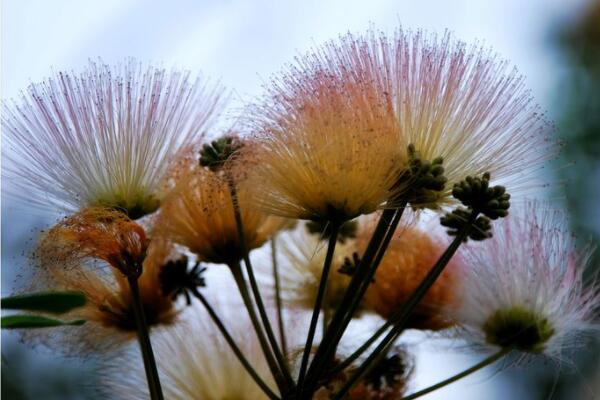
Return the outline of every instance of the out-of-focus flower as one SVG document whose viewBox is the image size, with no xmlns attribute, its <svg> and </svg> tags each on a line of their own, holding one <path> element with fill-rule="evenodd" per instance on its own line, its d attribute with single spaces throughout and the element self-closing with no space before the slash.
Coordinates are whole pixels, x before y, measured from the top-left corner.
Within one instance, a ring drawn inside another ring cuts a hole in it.
<svg viewBox="0 0 600 400">
<path fill-rule="evenodd" d="M 286 236 L 280 236 L 280 242 L 283 262 L 280 269 L 282 297 L 285 301 L 294 306 L 309 309 L 314 307 L 327 249 L 325 244 L 316 237 L 305 232 L 293 232 Z M 344 264 L 346 258 L 352 259 L 355 248 L 354 241 L 348 240 L 343 243 L 337 243 L 328 280 L 323 306 L 331 311 L 335 309 L 341 300 L 350 281 L 351 277 L 338 271 Z"/>
<path fill-rule="evenodd" d="M 81 318 L 94 323 L 85 326 L 84 342 L 92 346 L 117 342 L 123 339 L 135 337 L 136 327 L 128 276 L 141 272 L 138 282 L 143 309 L 147 323 L 151 326 L 174 323 L 177 312 L 173 300 L 162 293 L 160 277 L 162 269 L 173 249 L 169 242 L 154 239 L 147 247 L 143 228 L 119 212 L 107 209 L 94 208 L 84 210 L 62 221 L 43 235 L 35 253 L 40 268 L 37 272 L 35 285 L 83 292 L 88 300 L 85 306 L 72 312 L 73 317 Z"/>
<path fill-rule="evenodd" d="M 187 317 L 182 323 L 170 328 L 156 333 L 153 337 L 153 345 L 160 373 L 163 392 L 166 399 L 195 400 L 254 399 L 258 400 L 268 398 L 249 375 L 204 310 L 199 310 L 193 306 L 187 308 Z M 232 304 L 221 304 L 210 299 L 234 339 L 252 366 L 271 388 L 277 392 L 268 367 L 258 343 L 248 332 L 251 326 L 244 314 L 234 312 L 239 309 Z M 148 395 L 145 389 L 145 378 L 141 369 L 126 369 L 122 366 L 131 365 L 131 359 L 114 360 L 119 369 L 110 386 L 120 399 L 147 399 Z"/>
<path fill-rule="evenodd" d="M 370 285 L 365 296 L 365 308 L 373 310 L 384 318 L 389 318 L 402 307 L 433 266 L 445 249 L 443 243 L 433 235 L 415 227 L 404 227 L 391 241 L 376 272 L 374 280 Z M 459 294 L 456 287 L 459 276 L 459 262 L 457 258 L 453 258 L 442 274 L 413 312 L 407 326 L 415 329 L 438 330 L 449 327 L 451 323 L 447 316 L 447 308 L 451 306 Z M 364 250 L 368 243 L 371 233 L 369 229 L 363 229 L 359 234 L 357 241 L 357 247 Z"/>
<path fill-rule="evenodd" d="M 514 211 L 509 217 L 495 223 L 492 239 L 466 247 L 464 254 L 465 271 L 460 282 L 458 302 L 453 313 L 462 334 L 476 344 L 485 347 L 498 347 L 528 353 L 559 356 L 564 347 L 581 345 L 582 336 L 598 331 L 600 326 L 594 318 L 594 313 L 600 305 L 600 297 L 597 286 L 586 287 L 581 279 L 590 251 L 576 251 L 571 235 L 565 230 L 566 222 L 558 212 L 553 212 L 544 204 L 530 203 L 525 207 Z"/>
<path fill-rule="evenodd" d="M 243 256 L 234 215 L 229 178 L 235 183 L 238 203 L 240 207 L 246 245 L 248 251 L 259 247 L 288 222 L 282 218 L 270 216 L 250 206 L 250 197 L 254 192 L 241 174 L 232 170 L 215 172 L 199 166 L 196 159 L 194 166 L 182 161 L 180 170 L 176 174 L 176 182 L 174 187 L 164 200 L 157 221 L 155 231 L 157 235 L 165 237 L 188 248 L 203 261 L 229 264 L 241 260 Z M 243 167 L 227 166 L 233 169 Z"/>
<path fill-rule="evenodd" d="M 4 154 L 9 161 L 7 171 L 12 182 L 27 193 L 27 202 L 47 206 L 55 206 L 72 211 L 82 207 L 103 206 L 121 210 L 134 219 L 154 211 L 162 198 L 161 186 L 172 158 L 178 150 L 203 134 L 212 121 L 221 102 L 220 87 L 211 88 L 199 79 L 193 80 L 188 72 L 168 71 L 161 68 L 145 67 L 133 60 L 129 60 L 115 67 L 93 62 L 79 75 L 60 72 L 40 84 L 31 84 L 18 103 L 5 104 L 3 111 Z"/>
</svg>

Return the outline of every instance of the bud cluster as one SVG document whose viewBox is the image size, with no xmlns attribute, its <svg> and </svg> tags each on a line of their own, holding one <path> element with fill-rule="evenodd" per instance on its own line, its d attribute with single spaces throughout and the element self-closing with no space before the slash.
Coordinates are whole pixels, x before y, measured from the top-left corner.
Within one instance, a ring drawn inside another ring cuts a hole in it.
<svg viewBox="0 0 600 400">
<path fill-rule="evenodd" d="M 200 153 L 199 164 L 203 167 L 207 167 L 213 171 L 217 171 L 223 166 L 225 162 L 229 160 L 234 153 L 242 147 L 242 143 L 237 137 L 231 136 L 224 136 L 224 137 L 214 140 L 209 144 L 204 144 Z"/>
</svg>

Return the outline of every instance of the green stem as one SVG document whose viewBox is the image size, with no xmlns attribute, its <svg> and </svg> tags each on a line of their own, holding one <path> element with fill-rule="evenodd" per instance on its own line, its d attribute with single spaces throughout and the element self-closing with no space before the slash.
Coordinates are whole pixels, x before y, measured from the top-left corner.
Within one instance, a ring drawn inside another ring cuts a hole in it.
<svg viewBox="0 0 600 400">
<path fill-rule="evenodd" d="M 287 383 L 287 386 L 294 387 L 294 382 L 288 369 L 287 364 L 279 347 L 265 308 L 257 283 L 253 270 L 249 255 L 249 251 L 246 244 L 242 218 L 235 183 L 230 176 L 228 180 L 236 224 L 245 266 L 253 296 L 266 334 L 273 353 Z"/>
<path fill-rule="evenodd" d="M 313 342 L 319 315 L 322 308 L 324 298 L 326 291 L 328 279 L 339 232 L 340 224 L 338 223 L 331 222 L 331 236 L 330 234 L 326 255 L 315 302 L 312 315 L 307 338 L 303 354 L 298 380 L 298 390 L 301 397 L 305 375 L 308 366 L 308 362 Z"/>
<path fill-rule="evenodd" d="M 271 239 L 271 251 L 272 257 L 273 275 L 275 287 L 275 296 L 277 313 L 278 321 L 278 326 L 280 337 L 280 341 L 283 354 L 286 355 L 287 353 L 287 348 L 284 325 L 283 312 L 283 306 L 281 296 L 280 278 L 279 275 L 277 257 L 277 251 L 276 242 L 277 238 L 275 234 Z"/>
<path fill-rule="evenodd" d="M 229 265 L 231 271 L 239 291 L 252 323 L 267 362 L 280 391 L 283 392 L 286 387 L 286 383 L 279 366 L 272 353 L 255 310 L 239 263 Z"/>
<path fill-rule="evenodd" d="M 432 392 L 455 382 L 487 366 L 492 364 L 507 355 L 512 350 L 509 348 L 507 349 L 503 349 L 483 360 L 477 364 L 460 373 L 453 376 L 432 386 L 429 387 L 402 398 L 401 400 L 412 400 Z"/>
<path fill-rule="evenodd" d="M 203 295 L 194 289 L 192 292 L 196 298 L 198 298 L 204 306 L 223 336 L 242 365 L 258 385 L 269 398 L 273 400 L 277 400 L 278 398 L 276 394 L 272 391 L 248 361 L 241 350 L 237 345 L 225 326 L 215 311 Z"/>
<path fill-rule="evenodd" d="M 460 245 L 468 235 L 471 227 L 480 212 L 473 210 L 467 222 L 432 268 L 424 279 L 415 290 L 407 301 L 390 319 L 394 326 L 365 361 L 360 366 L 333 399 L 341 399 L 369 370 L 378 358 L 379 354 L 383 352 L 391 345 L 404 329 L 409 318 L 416 307 L 443 271 L 450 260 Z"/>
<path fill-rule="evenodd" d="M 163 400 L 163 396 L 161 388 L 159 376 L 149 336 L 148 326 L 145 319 L 138 283 L 138 277 L 128 277 L 128 282 L 130 286 L 132 297 L 134 316 L 136 324 L 139 342 L 143 360 L 151 399 L 154 400 Z"/>
<path fill-rule="evenodd" d="M 312 390 L 328 365 L 328 361 L 335 355 L 336 348 L 352 318 L 354 312 L 360 301 L 378 266 L 375 260 L 380 261 L 394 233 L 403 213 L 404 207 L 400 209 L 384 210 L 373 233 L 366 250 L 339 306 L 333 316 L 326 335 L 318 348 L 308 373 L 307 387 Z"/>
<path fill-rule="evenodd" d="M 325 302 L 325 306 L 323 308 L 322 329 L 322 337 L 324 337 L 327 331 L 327 329 L 330 319 L 330 313 L 331 315 L 330 308 L 331 306 L 329 301 L 326 298 Z"/>
</svg>

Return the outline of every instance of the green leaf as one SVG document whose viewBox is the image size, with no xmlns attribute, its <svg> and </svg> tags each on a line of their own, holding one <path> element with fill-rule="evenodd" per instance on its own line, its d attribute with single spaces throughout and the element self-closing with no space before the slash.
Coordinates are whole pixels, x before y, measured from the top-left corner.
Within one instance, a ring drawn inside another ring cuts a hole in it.
<svg viewBox="0 0 600 400">
<path fill-rule="evenodd" d="M 6 316 L 1 318 L 1 325 L 2 329 L 14 329 L 21 328 L 25 329 L 36 328 L 44 328 L 62 326 L 78 326 L 82 325 L 86 322 L 85 320 L 63 321 L 58 320 L 41 316 L 29 315 L 13 315 L 11 316 Z"/>
<path fill-rule="evenodd" d="M 33 311 L 44 312 L 59 314 L 65 313 L 86 304 L 86 298 L 84 294 L 80 292 L 70 291 L 56 292 L 42 292 L 30 294 L 13 296 L 1 299 L 1 306 L 5 309 L 13 309 Z"/>
</svg>

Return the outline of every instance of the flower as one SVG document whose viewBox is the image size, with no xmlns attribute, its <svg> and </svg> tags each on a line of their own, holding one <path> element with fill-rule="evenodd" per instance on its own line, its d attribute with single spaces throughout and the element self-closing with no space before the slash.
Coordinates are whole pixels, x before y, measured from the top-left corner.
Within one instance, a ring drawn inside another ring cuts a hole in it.
<svg viewBox="0 0 600 400">
<path fill-rule="evenodd" d="M 193 80 L 188 72 L 170 71 L 150 66 L 146 67 L 131 59 L 123 64 L 115 67 L 93 62 L 79 75 L 61 72 L 41 83 L 31 84 L 21 98 L 19 104 L 15 101 L 3 107 L 3 123 L 6 157 L 11 161 L 7 171 L 17 187 L 25 190 L 28 202 L 44 206 L 56 206 L 71 211 L 84 207 L 103 206 L 122 210 L 134 219 L 154 211 L 162 198 L 161 185 L 171 160 L 178 150 L 203 134 L 212 121 L 221 102 L 220 87 L 211 88 L 199 79 Z"/>
<path fill-rule="evenodd" d="M 522 76 L 491 52 L 477 46 L 470 47 L 446 33 L 442 38 L 420 32 L 406 32 L 400 29 L 393 38 L 371 32 L 363 35 L 348 34 L 297 60 L 296 65 L 274 80 L 264 104 L 254 108 L 255 130 L 263 149 L 256 173 L 262 191 L 258 197 L 263 207 L 274 213 L 299 218 L 332 220 L 337 216 L 348 218 L 380 208 L 402 206 L 406 200 L 415 208 L 427 207 L 435 209 L 455 202 L 451 195 L 454 184 L 467 177 L 490 173 L 496 183 L 505 185 L 512 194 L 537 186 L 538 171 L 555 152 L 555 144 L 549 138 L 551 125 L 530 96 Z"/>
<path fill-rule="evenodd" d="M 365 296 L 365 308 L 373 310 L 386 319 L 391 317 L 408 299 L 430 270 L 444 251 L 443 243 L 434 236 L 418 228 L 408 226 L 402 228 L 400 233 L 392 239 L 376 272 L 374 280 L 369 287 Z M 457 295 L 457 286 L 460 261 L 454 258 L 450 263 L 413 312 L 407 326 L 414 329 L 439 330 L 451 326 L 451 322 L 447 316 L 446 309 L 454 302 Z M 365 249 L 371 234 L 370 229 L 364 229 L 359 233 L 358 249 Z"/>
<path fill-rule="evenodd" d="M 551 211 L 547 204 L 529 203 L 505 219 L 495 222 L 492 239 L 467 247 L 464 251 L 465 272 L 458 290 L 461 295 L 451 313 L 467 338 L 474 343 L 481 346 L 512 349 L 531 354 L 543 354 L 557 357 L 565 346 L 580 344 L 583 335 L 597 331 L 599 326 L 593 315 L 600 303 L 600 296 L 596 285 L 584 286 L 582 276 L 590 251 L 576 251 L 572 238 L 564 228 L 566 221 L 561 214 Z"/>
<path fill-rule="evenodd" d="M 65 218 L 42 236 L 38 248 L 39 255 L 44 262 L 79 262 L 86 259 L 94 259 L 103 260 L 126 277 L 139 275 L 142 270 L 141 266 L 146 255 L 147 241 L 145 231 L 140 225 L 132 221 L 123 213 L 106 208 L 97 207 L 84 209 L 79 212 Z"/>
<path fill-rule="evenodd" d="M 407 142 L 413 145 L 421 159 L 429 160 L 442 156 L 445 176 L 448 181 L 437 202 L 442 203 L 450 200 L 450 195 L 453 185 L 469 175 L 478 176 L 489 171 L 495 181 L 504 184 L 514 194 L 519 187 L 531 185 L 536 168 L 554 153 L 553 144 L 549 138 L 550 124 L 534 102 L 525 86 L 524 77 L 518 74 L 515 68 L 509 69 L 508 62 L 500 60 L 491 51 L 475 46 L 468 48 L 466 44 L 453 38 L 448 32 L 441 38 L 420 32 L 414 33 L 399 30 L 391 43 L 384 38 L 379 39 L 384 47 L 390 52 L 395 90 L 395 109 L 400 126 Z"/>
<path fill-rule="evenodd" d="M 184 323 L 156 333 L 152 341 L 161 378 L 162 389 L 166 399 L 198 400 L 247 399 L 266 399 L 267 397 L 244 368 L 204 310 L 200 310 L 194 305 L 187 308 Z M 230 304 L 219 304 L 210 295 L 209 299 L 248 361 L 266 383 L 276 392 L 275 386 L 257 340 L 247 334 L 250 324 L 248 318 L 235 312 L 238 308 Z M 114 364 L 120 367 L 117 374 L 111 380 L 112 397 L 117 391 L 122 399 L 148 399 L 143 371 L 139 368 L 124 370 L 122 366 L 131 365 L 131 359 L 115 359 Z"/>
<path fill-rule="evenodd" d="M 252 107 L 250 124 L 257 142 L 256 165 L 251 176 L 260 189 L 256 190 L 255 203 L 267 211 L 284 217 L 314 220 L 343 222 L 362 214 L 367 214 L 384 205 L 389 198 L 393 187 L 404 164 L 405 154 L 397 151 L 399 147 L 406 147 L 400 135 L 398 122 L 394 114 L 392 91 L 388 81 L 381 81 L 375 60 L 359 53 L 351 55 L 360 58 L 355 62 L 366 64 L 352 76 L 346 70 L 346 60 L 333 60 L 337 55 L 322 51 L 299 58 L 297 64 L 274 78 L 263 102 Z"/>
<path fill-rule="evenodd" d="M 66 218 L 41 237 L 35 255 L 41 267 L 37 272 L 36 285 L 45 285 L 57 289 L 82 291 L 88 300 L 85 306 L 72 312 L 73 317 L 84 319 L 94 324 L 89 330 L 93 333 L 82 335 L 88 345 L 100 345 L 104 342 L 115 342 L 135 337 L 136 329 L 132 299 L 128 278 L 129 274 L 141 273 L 138 279 L 141 300 L 147 323 L 151 326 L 172 324 L 178 312 L 171 298 L 162 293 L 160 276 L 163 266 L 171 254 L 172 246 L 166 241 L 152 240 L 147 247 L 143 228 L 119 212 L 108 209 L 85 209 L 74 215 Z M 111 265 L 107 271 L 106 264 Z M 131 262 L 136 268 L 130 267 Z"/>
<path fill-rule="evenodd" d="M 198 256 L 201 261 L 229 264 L 241 260 L 243 255 L 235 219 L 227 174 L 230 170 L 217 173 L 198 165 L 190 167 L 190 163 L 182 162 L 178 172 L 175 185 L 162 204 L 156 225 L 156 233 L 186 247 Z M 246 180 L 240 177 L 238 173 L 233 172 L 231 178 L 235 182 L 238 203 L 240 206 L 245 240 L 248 251 L 261 246 L 273 234 L 283 227 L 286 221 L 281 218 L 270 216 L 249 206 L 249 199 L 252 193 Z M 237 168 L 232 165 L 226 168 Z"/>
<path fill-rule="evenodd" d="M 322 273 L 326 254 L 326 244 L 313 235 L 303 232 L 293 232 L 285 236 L 281 235 L 281 252 L 283 256 L 283 262 L 280 269 L 281 287 L 283 299 L 291 305 L 312 310 L 315 304 L 318 288 Z M 343 243 L 337 243 L 327 284 L 323 307 L 334 311 L 341 300 L 350 281 L 351 277 L 338 271 L 344 264 L 346 258 L 352 258 L 355 245 L 353 241 L 347 240 Z"/>
</svg>

